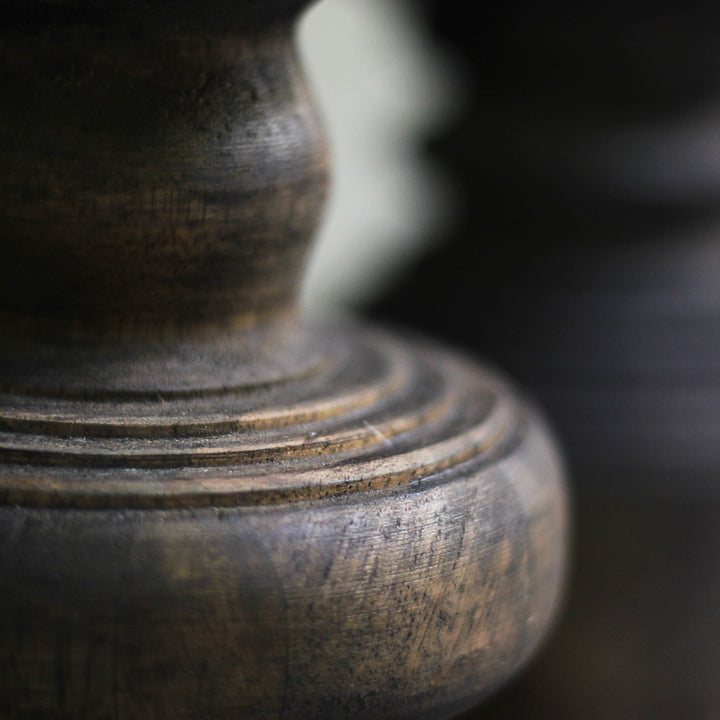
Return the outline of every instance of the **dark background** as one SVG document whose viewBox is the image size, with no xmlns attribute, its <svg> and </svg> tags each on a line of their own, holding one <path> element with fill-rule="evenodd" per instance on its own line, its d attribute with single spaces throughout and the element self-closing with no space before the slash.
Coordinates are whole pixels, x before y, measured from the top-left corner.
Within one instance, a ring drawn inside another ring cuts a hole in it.
<svg viewBox="0 0 720 720">
<path fill-rule="evenodd" d="M 460 216 L 369 312 L 378 319 L 416 329 L 500 366 L 539 401 L 557 430 L 567 456 L 574 500 L 574 560 L 565 611 L 550 640 L 523 675 L 466 718 L 661 719 L 720 717 L 720 251 L 717 240 L 720 216 L 720 12 L 707 3 L 662 4 L 565 2 L 477 4 L 471 16 L 465 3 L 426 0 L 424 16 L 438 43 L 453 53 L 465 71 L 469 88 L 461 117 L 427 142 L 426 156 L 446 169 L 461 191 Z"/>
</svg>

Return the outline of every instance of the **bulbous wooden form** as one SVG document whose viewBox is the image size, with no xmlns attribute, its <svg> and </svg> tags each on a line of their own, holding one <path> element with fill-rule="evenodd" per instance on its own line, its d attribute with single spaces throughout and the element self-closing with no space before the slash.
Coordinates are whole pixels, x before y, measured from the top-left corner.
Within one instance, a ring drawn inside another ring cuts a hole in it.
<svg viewBox="0 0 720 720">
<path fill-rule="evenodd" d="M 300 2 L 104 2 L 3 0 L 0 4 L 0 240 L 0 715 L 9 718 L 71 719 L 441 718 L 467 706 L 513 672 L 535 648 L 555 612 L 565 561 L 566 521 L 561 466 L 543 422 L 502 380 L 442 350 L 361 327 L 313 329 L 298 322 L 294 296 L 299 270 L 325 195 L 325 151 L 292 52 L 292 24 Z"/>
</svg>

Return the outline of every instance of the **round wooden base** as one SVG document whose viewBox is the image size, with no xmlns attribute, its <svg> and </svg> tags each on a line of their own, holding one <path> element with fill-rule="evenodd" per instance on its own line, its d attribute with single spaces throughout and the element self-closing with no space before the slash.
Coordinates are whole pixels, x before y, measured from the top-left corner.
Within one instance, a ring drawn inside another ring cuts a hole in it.
<svg viewBox="0 0 720 720">
<path fill-rule="evenodd" d="M 372 329 L 307 331 L 290 320 L 267 331 L 231 332 L 205 341 L 143 346 L 16 346 L 2 350 L 0 402 L 0 715 L 10 718 L 224 719 L 229 718 L 438 718 L 463 709 L 515 671 L 535 648 L 555 612 L 564 570 L 567 527 L 562 467 L 542 420 L 497 376 L 421 341 L 399 341 Z"/>
</svg>

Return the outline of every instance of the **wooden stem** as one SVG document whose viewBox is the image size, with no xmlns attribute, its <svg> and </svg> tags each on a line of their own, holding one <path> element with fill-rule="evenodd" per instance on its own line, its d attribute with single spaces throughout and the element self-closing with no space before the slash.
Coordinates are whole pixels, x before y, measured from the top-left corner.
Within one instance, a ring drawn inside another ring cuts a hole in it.
<svg viewBox="0 0 720 720">
<path fill-rule="evenodd" d="M 44 335 L 123 337 L 186 334 L 215 325 L 253 326 L 293 307 L 302 263 L 325 199 L 326 151 L 297 66 L 290 21 L 251 33 L 215 27 L 203 30 L 153 25 L 140 31 L 136 17 L 121 15 L 115 27 L 99 26 L 85 15 L 31 26 L 10 22 L 0 9 L 0 87 L 12 103 L 0 116 L 0 155 L 4 160 L 0 184 L 0 314 L 6 336 L 12 326 L 38 329 Z"/>
</svg>

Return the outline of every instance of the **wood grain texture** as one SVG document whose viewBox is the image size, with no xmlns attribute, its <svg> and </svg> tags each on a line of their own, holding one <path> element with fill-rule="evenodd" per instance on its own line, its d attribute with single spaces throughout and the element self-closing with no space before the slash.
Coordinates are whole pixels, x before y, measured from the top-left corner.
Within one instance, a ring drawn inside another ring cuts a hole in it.
<svg viewBox="0 0 720 720">
<path fill-rule="evenodd" d="M 453 357 L 365 332 L 362 351 L 321 372 L 322 378 L 296 381 L 304 399 L 288 406 L 295 417 L 277 423 L 276 389 L 256 388 L 223 400 L 235 406 L 236 420 L 202 421 L 208 398 L 145 399 L 141 416 L 135 399 L 130 418 L 118 418 L 123 403 L 112 401 L 113 417 L 71 434 L 73 421 L 58 412 L 58 401 L 89 423 L 99 400 L 35 400 L 35 409 L 5 433 L 0 456 L 0 548 L 0 672 L 6 717 L 227 718 L 434 717 L 472 702 L 523 662 L 542 636 L 558 599 L 564 562 L 565 512 L 560 465 L 541 423 L 501 382 Z M 347 351 L 360 340 L 356 334 L 329 338 Z M 335 401 L 305 399 L 335 386 Z M 36 411 L 45 401 L 53 405 L 52 419 Z M 195 404 L 190 425 L 181 425 L 189 402 Z M 243 422 L 242 406 L 253 408 Z M 159 426 L 173 433 L 149 432 Z"/>
<path fill-rule="evenodd" d="M 132 15 L 111 29 L 73 21 L 34 29 L 4 25 L 0 62 L 0 86 L 9 102 L 0 115 L 0 153 L 4 166 L 0 181 L 0 225 L 3 229 L 3 261 L 0 265 L 0 307 L 7 328 L 20 324 L 21 335 L 38 326 L 43 335 L 123 337 L 206 329 L 207 324 L 253 325 L 292 304 L 303 259 L 325 197 L 326 150 L 297 68 L 289 20 L 255 35 L 214 32 L 186 34 L 165 29 L 140 32 Z"/>
<path fill-rule="evenodd" d="M 0 365 L 0 717 L 27 720 L 244 720 L 441 718 L 465 708 L 512 674 L 537 647 L 557 607 L 565 565 L 567 526 L 562 464 L 542 419 L 500 377 L 442 349 L 365 327 L 310 328 L 296 317 L 295 291 L 302 262 L 325 195 L 325 150 L 291 50 L 291 22 L 297 3 L 213 3 L 191 20 L 192 3 L 90 4 L 69 2 L 0 3 L 0 143 Z"/>
</svg>

